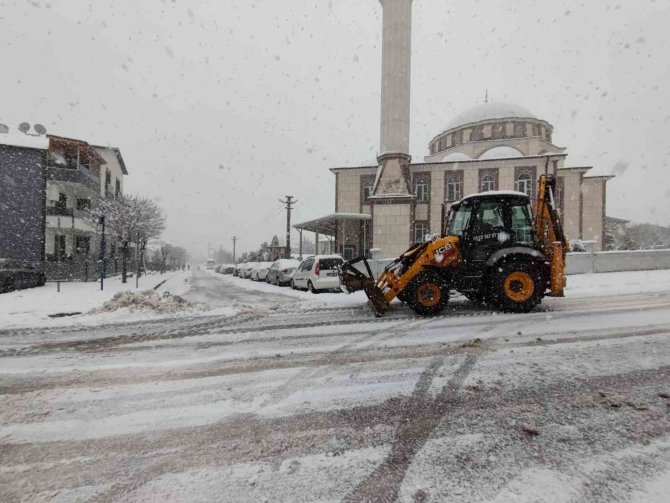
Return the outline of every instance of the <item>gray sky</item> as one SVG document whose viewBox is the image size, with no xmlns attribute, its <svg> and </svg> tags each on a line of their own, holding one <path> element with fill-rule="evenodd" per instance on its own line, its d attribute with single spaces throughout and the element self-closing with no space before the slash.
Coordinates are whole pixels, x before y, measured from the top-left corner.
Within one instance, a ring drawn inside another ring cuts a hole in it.
<svg viewBox="0 0 670 503">
<path fill-rule="evenodd" d="M 238 234 L 240 250 L 252 249 L 284 230 L 285 216 L 278 199 L 290 193 L 299 199 L 293 221 L 307 220 L 334 211 L 334 178 L 328 167 L 367 163 L 375 158 L 379 142 L 380 7 L 378 0 L 211 0 L 23 1 L 0 0 L 0 121 L 14 127 L 23 121 L 44 123 L 50 133 L 121 147 L 130 175 L 125 179 L 126 191 L 143 193 L 158 199 L 168 214 L 167 238 L 203 254 L 208 243 L 229 247 L 232 234 Z M 608 215 L 670 225 L 670 85 L 670 4 L 667 0 L 605 1 L 482 0 L 478 1 L 414 0 L 411 151 L 417 162 L 427 153 L 427 143 L 455 114 L 483 101 L 486 88 L 492 100 L 519 103 L 555 126 L 554 143 L 568 148 L 568 165 L 594 165 L 599 174 L 618 174 L 609 184 Z"/>
</svg>

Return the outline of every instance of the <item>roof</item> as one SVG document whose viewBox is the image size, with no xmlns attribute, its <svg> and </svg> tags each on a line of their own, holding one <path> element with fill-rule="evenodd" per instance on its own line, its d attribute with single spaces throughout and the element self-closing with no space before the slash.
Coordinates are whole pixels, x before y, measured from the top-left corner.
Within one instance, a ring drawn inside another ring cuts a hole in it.
<svg viewBox="0 0 670 503">
<path fill-rule="evenodd" d="M 514 104 L 499 102 L 492 102 L 478 105 L 464 111 L 453 118 L 442 131 L 453 129 L 468 124 L 486 120 L 510 118 L 525 118 L 538 119 L 535 115 L 524 107 Z"/>
<path fill-rule="evenodd" d="M 336 227 L 338 222 L 357 221 L 368 221 L 372 219 L 371 215 L 367 214 L 351 213 L 334 213 L 320 218 L 293 225 L 294 228 L 301 230 L 334 236 L 336 235 Z"/>
<path fill-rule="evenodd" d="M 124 161 L 120 151 L 117 147 L 108 146 L 90 145 L 95 149 L 99 151 L 101 150 L 104 152 L 112 152 L 114 155 L 124 175 L 129 175 Z M 105 155 L 101 154 L 103 157 Z"/>
<path fill-rule="evenodd" d="M 515 191 L 499 190 L 501 191 L 489 191 L 471 194 L 462 198 L 459 202 L 461 202 L 473 198 L 510 198 L 519 197 L 529 199 L 527 195 L 521 192 Z"/>
<path fill-rule="evenodd" d="M 10 132 L 4 133 L 0 132 L 0 144 L 24 148 L 30 148 L 43 150 L 47 150 L 49 146 L 49 139 L 43 135 L 39 135 L 23 134 L 25 133 L 10 130 Z"/>
</svg>

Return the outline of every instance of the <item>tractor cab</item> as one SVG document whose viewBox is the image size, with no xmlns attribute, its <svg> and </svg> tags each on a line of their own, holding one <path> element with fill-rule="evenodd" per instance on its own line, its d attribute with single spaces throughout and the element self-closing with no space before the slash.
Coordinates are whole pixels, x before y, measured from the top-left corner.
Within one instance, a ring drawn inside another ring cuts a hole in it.
<svg viewBox="0 0 670 503">
<path fill-rule="evenodd" d="M 467 268 L 481 269 L 494 253 L 511 247 L 538 248 L 534 231 L 530 198 L 525 194 L 518 192 L 487 192 L 468 196 L 452 206 L 447 214 L 445 235 L 459 237 L 462 259 Z"/>
</svg>

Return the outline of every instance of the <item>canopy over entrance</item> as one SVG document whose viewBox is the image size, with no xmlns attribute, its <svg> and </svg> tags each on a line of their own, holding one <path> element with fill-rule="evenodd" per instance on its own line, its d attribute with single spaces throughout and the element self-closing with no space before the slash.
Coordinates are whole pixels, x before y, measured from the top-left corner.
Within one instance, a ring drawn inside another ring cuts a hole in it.
<svg viewBox="0 0 670 503">
<path fill-rule="evenodd" d="M 300 242 L 301 246 L 300 253 L 302 257 L 302 231 L 312 232 L 316 234 L 315 244 L 317 253 L 338 253 L 348 260 L 358 255 L 367 253 L 368 248 L 369 226 L 372 220 L 371 215 L 356 213 L 335 213 L 316 219 L 294 225 L 301 235 Z M 330 237 L 329 243 L 320 243 L 319 235 Z M 324 248 L 324 244 L 329 245 Z"/>
<path fill-rule="evenodd" d="M 365 221 L 373 220 L 370 214 L 349 213 L 335 213 L 327 216 L 302 223 L 294 225 L 293 227 L 299 230 L 303 230 L 311 232 L 333 236 L 337 236 L 338 226 L 338 222 Z"/>
</svg>

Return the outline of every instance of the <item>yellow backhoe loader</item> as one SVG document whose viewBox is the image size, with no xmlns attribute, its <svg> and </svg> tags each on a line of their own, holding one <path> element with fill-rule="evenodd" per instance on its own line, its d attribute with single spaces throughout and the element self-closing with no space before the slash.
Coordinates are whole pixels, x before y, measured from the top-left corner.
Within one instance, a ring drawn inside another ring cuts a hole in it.
<svg viewBox="0 0 670 503">
<path fill-rule="evenodd" d="M 397 297 L 420 315 L 434 315 L 442 311 L 448 302 L 450 290 L 456 290 L 475 302 L 485 303 L 502 311 L 515 312 L 527 312 L 539 304 L 545 295 L 562 297 L 565 284 L 565 259 L 568 247 L 556 209 L 553 195 L 556 182 L 553 175 L 545 174 L 540 177 L 534 217 L 530 199 L 525 193 L 507 191 L 493 191 L 468 196 L 451 206 L 447 215 L 445 236 L 427 242 L 415 244 L 385 268 L 375 281 L 367 260 L 362 257 L 343 263 L 340 272 L 341 285 L 349 292 L 364 290 L 376 315 L 381 317 L 389 308 L 390 302 Z M 365 267 L 365 273 L 353 266 L 361 261 Z"/>
</svg>

